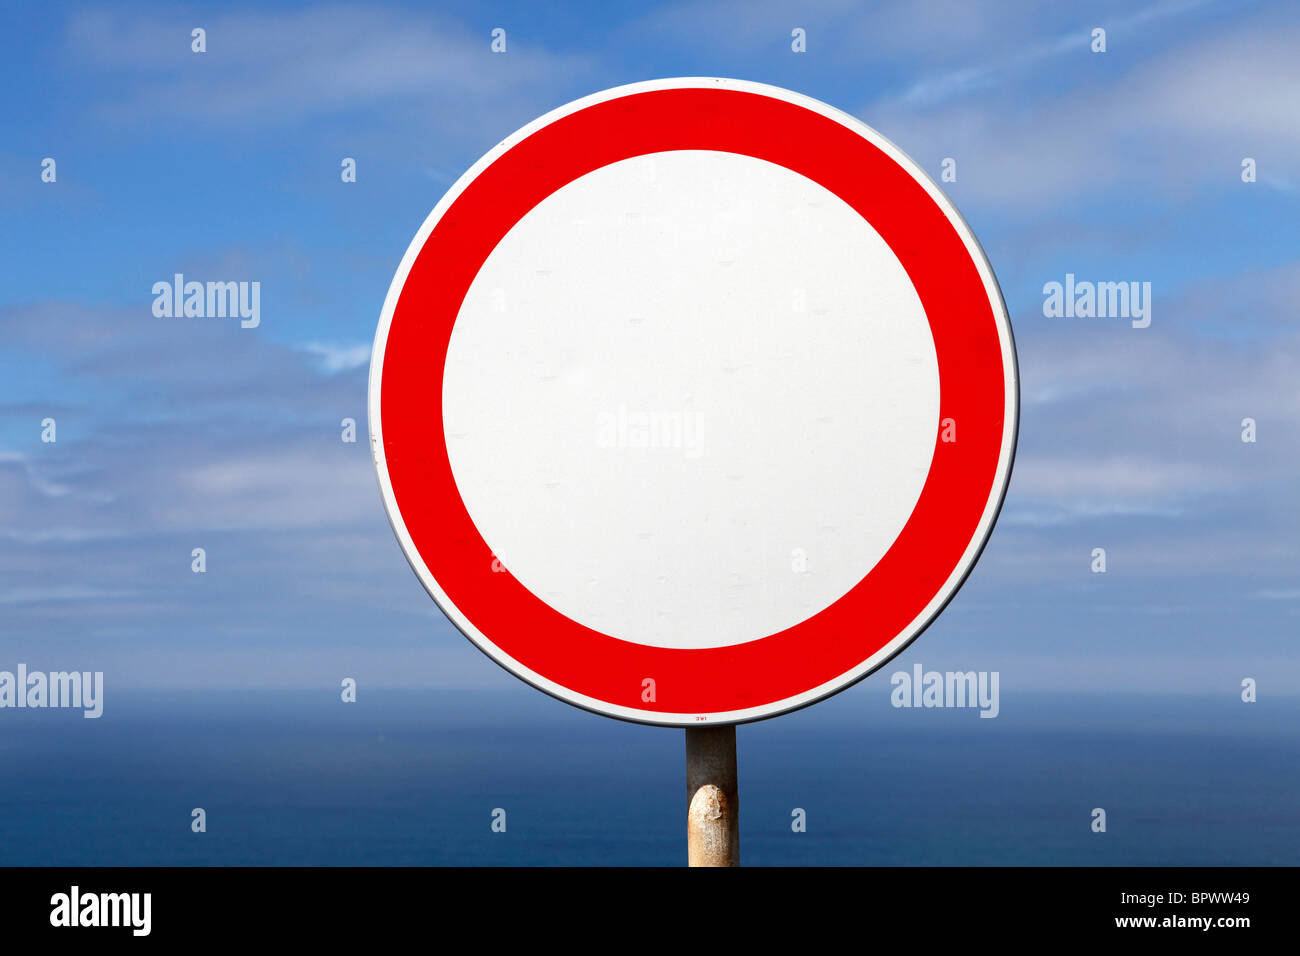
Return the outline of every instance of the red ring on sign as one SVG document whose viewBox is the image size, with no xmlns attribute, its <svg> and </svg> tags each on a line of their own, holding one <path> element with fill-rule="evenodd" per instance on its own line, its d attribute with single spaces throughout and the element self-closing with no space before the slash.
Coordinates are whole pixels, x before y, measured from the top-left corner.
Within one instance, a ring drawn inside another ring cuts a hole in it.
<svg viewBox="0 0 1300 956">
<path fill-rule="evenodd" d="M 753 92 L 714 88 L 672 88 L 637 92 L 587 106 L 534 130 L 481 171 L 438 219 L 409 271 L 394 309 L 383 357 L 379 404 L 388 477 L 401 520 L 426 567 L 457 609 L 506 655 L 555 684 L 595 700 L 649 714 L 719 714 L 759 707 L 805 695 L 853 670 L 905 631 L 943 588 L 976 535 L 998 474 L 1008 395 L 997 319 L 979 271 L 952 221 L 912 174 L 871 141 L 836 121 L 803 106 Z M 924 306 L 936 347 L 940 381 L 940 417 L 960 420 L 960 442 L 938 442 L 920 498 L 900 535 L 874 568 L 837 602 L 793 627 L 746 643 L 706 649 L 673 649 L 633 643 L 588 628 L 547 605 L 508 573 L 489 573 L 493 555 L 465 508 L 450 466 L 442 418 L 442 379 L 452 329 L 470 285 L 496 245 L 526 213 L 559 188 L 600 167 L 640 155 L 673 150 L 710 150 L 742 154 L 786 167 L 835 193 L 871 224 L 901 261 Z M 656 680 L 657 700 L 641 701 L 642 679 Z"/>
</svg>

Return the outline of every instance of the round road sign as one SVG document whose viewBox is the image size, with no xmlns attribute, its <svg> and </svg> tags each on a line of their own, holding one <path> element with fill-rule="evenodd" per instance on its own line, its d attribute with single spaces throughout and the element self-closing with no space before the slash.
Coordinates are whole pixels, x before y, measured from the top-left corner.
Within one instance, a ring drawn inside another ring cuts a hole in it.
<svg viewBox="0 0 1300 956">
<path fill-rule="evenodd" d="M 613 717 L 666 725 L 737 722 L 773 716 L 832 695 L 887 662 L 931 623 L 965 580 L 991 532 L 1009 479 L 1018 419 L 1018 381 L 1011 328 L 994 274 L 968 226 L 924 172 L 895 146 L 854 118 L 800 94 L 755 83 L 720 79 L 672 79 L 633 84 L 586 97 L 543 116 L 501 142 L 460 178 L 425 220 L 394 276 L 376 336 L 368 393 L 372 448 L 389 520 L 416 574 L 449 619 L 491 658 L 528 683 L 573 704 Z"/>
</svg>

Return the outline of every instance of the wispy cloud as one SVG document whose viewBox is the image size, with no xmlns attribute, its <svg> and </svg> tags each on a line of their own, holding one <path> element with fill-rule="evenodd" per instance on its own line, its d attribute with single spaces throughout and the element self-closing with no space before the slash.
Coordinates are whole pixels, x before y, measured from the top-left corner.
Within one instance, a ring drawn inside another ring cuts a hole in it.
<svg viewBox="0 0 1300 956">
<path fill-rule="evenodd" d="M 1283 601 L 1300 600 L 1300 588 L 1291 588 L 1289 589 L 1262 589 L 1254 593 L 1253 597 L 1263 600 L 1278 601 Z"/>
<path fill-rule="evenodd" d="M 1061 207 L 1082 196 L 1118 188 L 1184 195 L 1216 181 L 1223 188 L 1240 188 L 1240 163 L 1244 155 L 1258 159 L 1262 177 L 1286 184 L 1300 177 L 1300 127 L 1290 115 L 1300 94 L 1300 63 L 1293 53 L 1300 43 L 1300 21 L 1276 10 L 1266 10 L 1201 32 L 1195 40 L 1140 59 L 1089 54 L 1092 81 L 1063 88 L 1028 80 L 1029 67 L 1040 65 L 1064 44 L 1055 40 L 1006 64 L 960 70 L 948 77 L 920 81 L 903 94 L 879 96 L 860 113 L 916 157 L 957 157 L 960 201 L 1021 210 Z M 1018 70 L 1027 75 L 1024 83 L 1002 83 Z M 1185 7 L 1171 4 L 1162 16 L 1172 18 Z M 977 91 L 982 95 L 956 98 L 956 93 Z"/>
<path fill-rule="evenodd" d="M 341 371 L 351 370 L 368 364 L 371 354 L 371 346 L 368 342 L 351 345 L 339 345 L 311 342 L 302 347 L 317 359 L 319 367 L 324 371 L 331 374 Z"/>
<path fill-rule="evenodd" d="M 254 8 L 222 10 L 201 15 L 161 6 L 148 10 L 129 6 L 85 8 L 70 17 L 66 52 L 70 61 L 111 75 L 121 94 L 99 103 L 103 116 L 114 121 L 148 122 L 159 117 L 191 125 L 248 126 L 299 124 L 310 118 L 363 110 L 419 109 L 428 121 L 460 126 L 479 122 L 484 111 L 532 99 L 540 88 L 564 84 L 591 71 L 594 58 L 587 54 L 554 54 L 519 37 L 506 55 L 493 55 L 487 32 L 472 32 L 463 22 L 427 9 L 402 10 L 358 4 L 333 4 L 293 10 Z M 200 21 L 206 32 L 207 52 L 197 55 L 190 50 L 190 31 Z"/>
<path fill-rule="evenodd" d="M 130 590 L 112 590 L 71 586 L 37 587 L 11 589 L 0 593 L 0 604 L 14 604 L 64 602 L 80 602 L 96 600 L 113 600 L 133 597 L 138 593 Z"/>
<path fill-rule="evenodd" d="M 931 107 L 965 94 L 1010 81 L 1023 71 L 1060 56 L 1089 50 L 1092 42 L 1091 27 L 1082 25 L 1072 31 L 1025 44 L 1012 51 L 1002 51 L 999 56 L 976 65 L 963 67 L 917 81 L 897 96 L 898 101 L 909 106 Z M 1158 4 L 1128 15 L 1119 17 L 1099 17 L 1091 26 L 1105 29 L 1108 42 L 1112 38 L 1130 43 L 1137 28 L 1174 16 L 1187 13 L 1211 4 L 1214 0 L 1176 0 Z"/>
</svg>

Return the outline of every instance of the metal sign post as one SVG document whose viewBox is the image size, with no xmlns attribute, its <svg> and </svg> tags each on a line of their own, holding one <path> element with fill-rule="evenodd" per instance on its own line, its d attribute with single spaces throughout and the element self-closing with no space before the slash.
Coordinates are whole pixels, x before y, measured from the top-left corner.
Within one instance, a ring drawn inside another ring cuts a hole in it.
<svg viewBox="0 0 1300 956">
<path fill-rule="evenodd" d="M 688 864 L 693 867 L 738 866 L 740 862 L 739 843 L 739 802 L 735 726 L 686 728 L 686 751 Z"/>
</svg>

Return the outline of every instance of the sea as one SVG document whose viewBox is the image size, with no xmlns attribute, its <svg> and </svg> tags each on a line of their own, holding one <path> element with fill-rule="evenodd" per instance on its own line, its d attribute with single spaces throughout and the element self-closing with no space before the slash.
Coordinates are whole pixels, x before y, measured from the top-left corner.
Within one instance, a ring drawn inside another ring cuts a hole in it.
<svg viewBox="0 0 1300 956">
<path fill-rule="evenodd" d="M 684 732 L 615 721 L 578 710 L 520 684 L 504 691 L 359 689 L 356 703 L 343 703 L 338 689 L 218 692 L 108 692 L 103 717 L 87 721 L 79 711 L 0 710 L 0 865 L 613 866 L 678 866 L 685 862 Z M 1300 697 L 1243 702 L 1230 685 L 1221 696 L 1003 694 L 999 715 L 989 720 L 970 708 L 894 708 L 886 695 L 851 690 L 811 708 L 738 728 L 742 864 L 759 866 L 1146 865 L 1295 865 L 1300 862 Z M 199 808 L 206 826 L 194 831 Z"/>
</svg>

